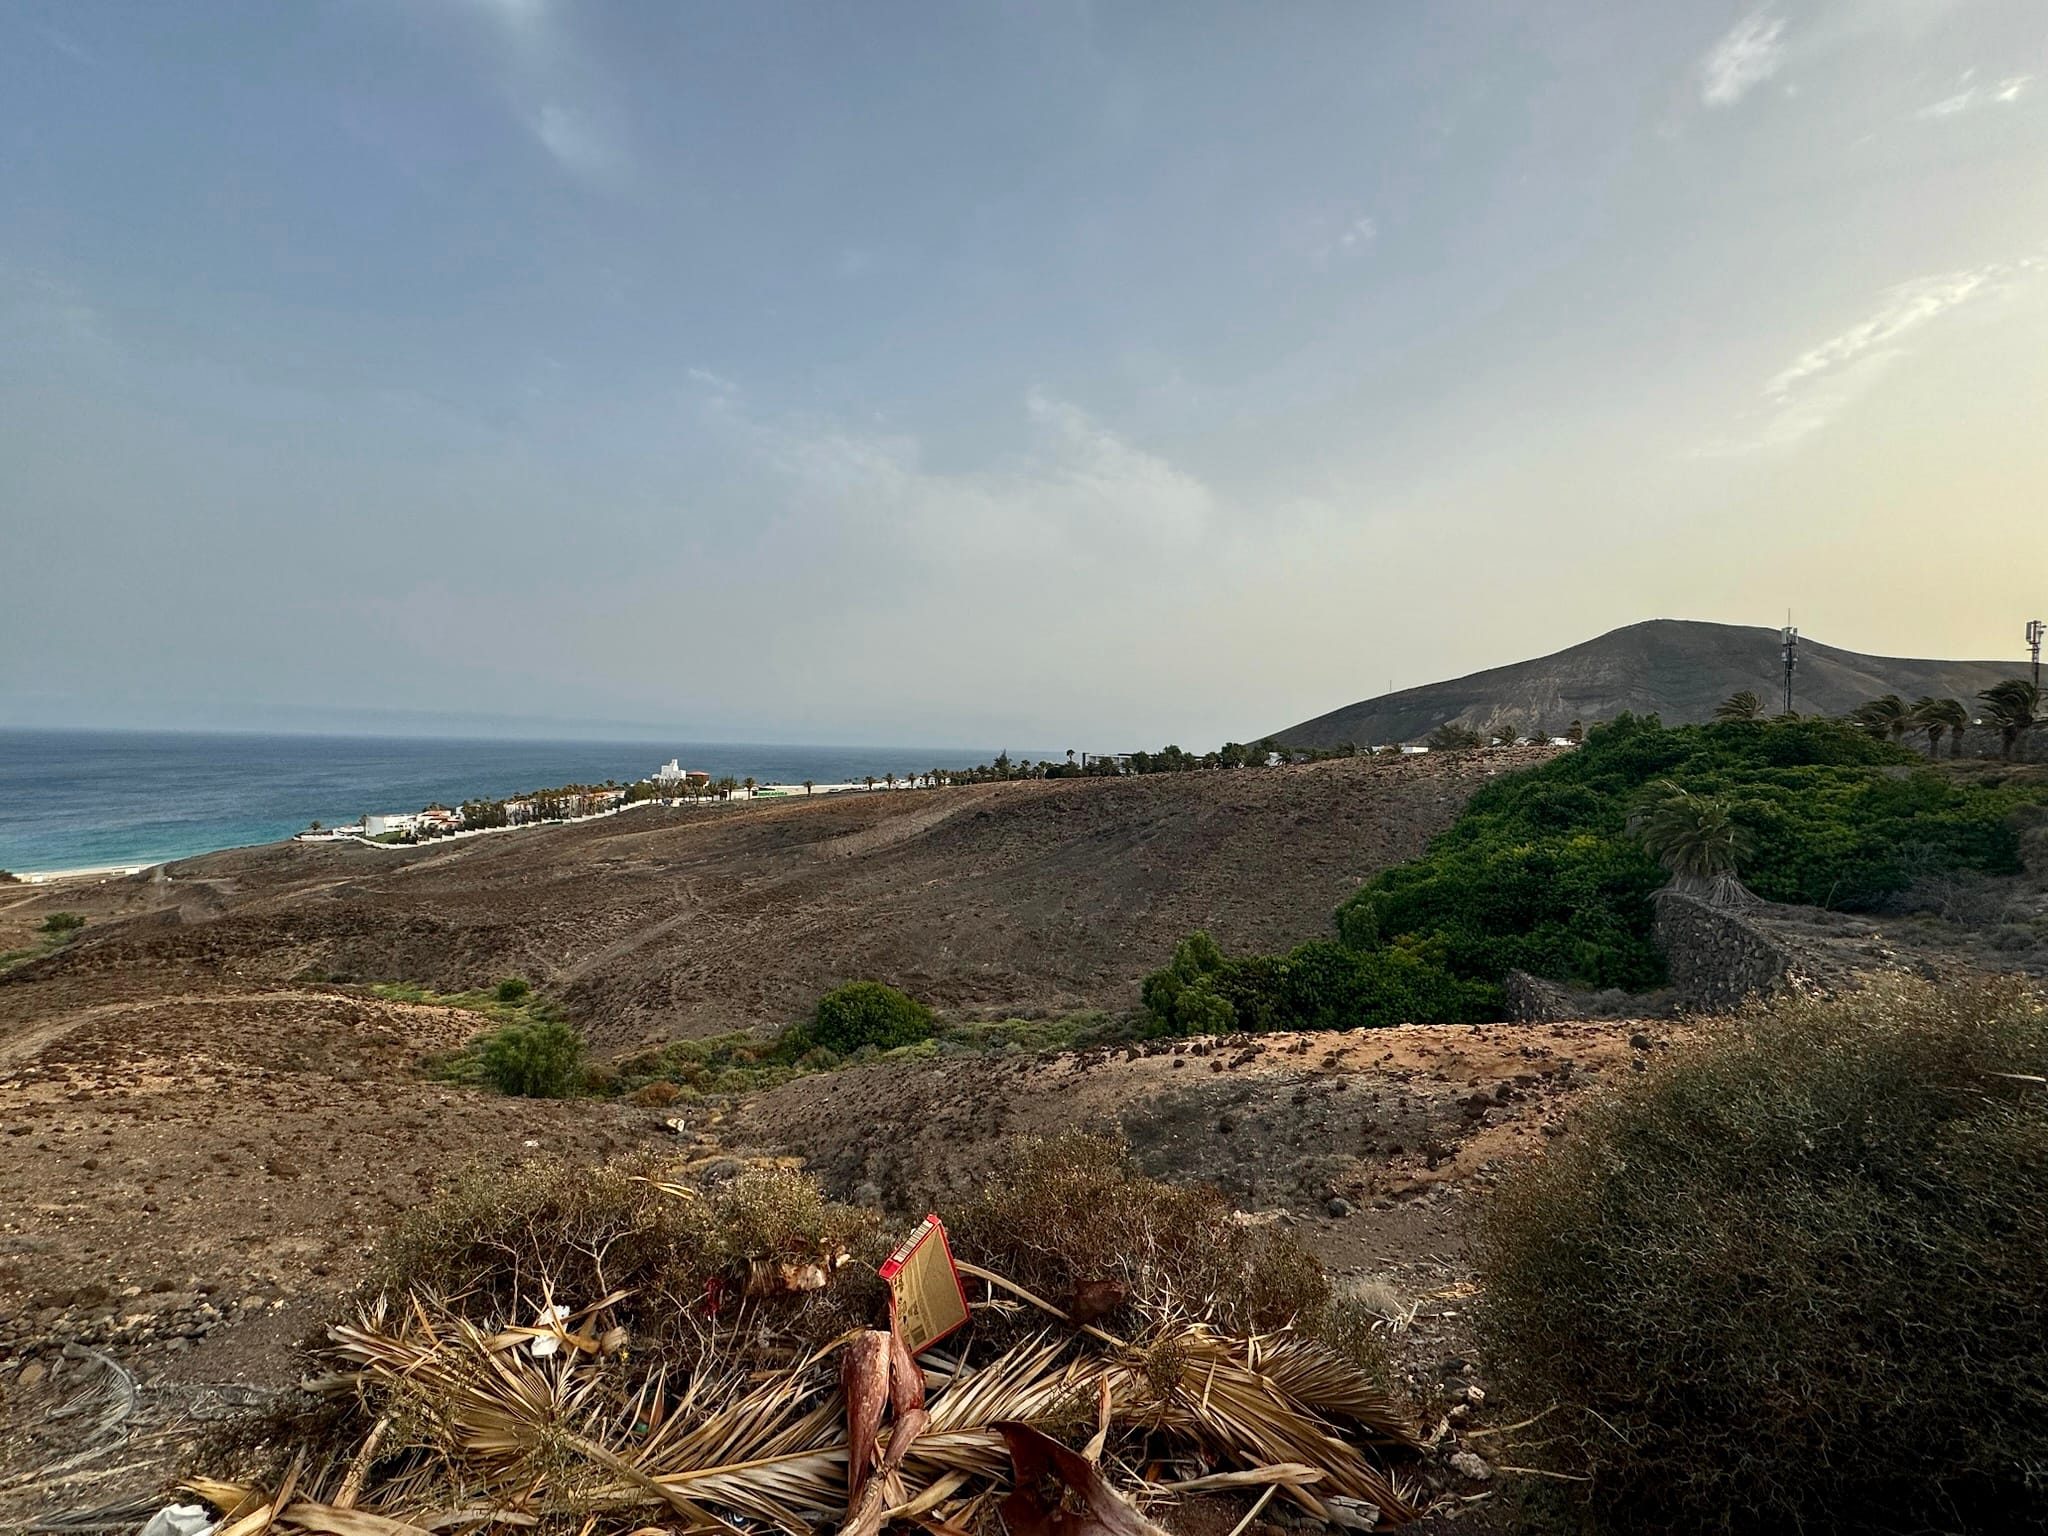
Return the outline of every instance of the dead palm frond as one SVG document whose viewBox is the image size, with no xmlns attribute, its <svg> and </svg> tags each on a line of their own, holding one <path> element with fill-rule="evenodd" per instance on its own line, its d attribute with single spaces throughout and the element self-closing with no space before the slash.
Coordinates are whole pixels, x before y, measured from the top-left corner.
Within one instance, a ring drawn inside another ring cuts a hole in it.
<svg viewBox="0 0 2048 1536">
<path fill-rule="evenodd" d="M 742 1324 L 708 1325 L 695 1369 L 677 1379 L 601 1346 L 609 1334 L 603 1305 L 551 1316 L 548 1327 L 479 1326 L 432 1298 L 410 1296 L 402 1309 L 375 1309 L 331 1333 L 338 1372 L 323 1379 L 326 1390 L 357 1393 L 367 1413 L 361 1443 L 288 1497 L 224 1484 L 193 1484 L 209 1501 L 327 1536 L 406 1536 L 463 1512 L 515 1518 L 579 1514 L 605 1530 L 630 1531 L 657 1517 L 691 1531 L 730 1531 L 739 1520 L 801 1536 L 846 1517 L 852 1456 L 839 1356 L 857 1332 L 766 1370 L 752 1365 Z M 1413 1516 L 1413 1503 L 1367 1455 L 1367 1446 L 1413 1446 L 1416 1432 L 1365 1375 L 1319 1344 L 1291 1333 L 1234 1337 L 1182 1319 L 1153 1318 L 1135 1339 L 1049 1330 L 953 1370 L 930 1386 L 928 1401 L 904 1403 L 880 1443 L 887 1506 L 867 1521 L 913 1518 L 962 1528 L 1011 1483 L 1012 1449 L 999 1425 L 1070 1428 L 1078 1402 L 1098 1421 L 1092 1450 L 1113 1437 L 1132 1461 L 1186 1465 L 1182 1483 L 1220 1476 L 1234 1485 L 1272 1487 L 1322 1519 L 1332 1498 L 1368 1502 L 1389 1522 Z"/>
</svg>

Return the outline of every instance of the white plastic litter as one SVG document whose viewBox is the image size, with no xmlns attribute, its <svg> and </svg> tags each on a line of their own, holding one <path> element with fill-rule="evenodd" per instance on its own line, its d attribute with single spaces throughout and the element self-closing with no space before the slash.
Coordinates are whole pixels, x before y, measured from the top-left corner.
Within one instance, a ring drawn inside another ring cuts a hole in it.
<svg viewBox="0 0 2048 1536">
<path fill-rule="evenodd" d="M 196 1504 L 169 1504 L 157 1511 L 142 1528 L 141 1536 L 212 1536 L 217 1524 L 204 1507 Z"/>
<path fill-rule="evenodd" d="M 542 1308 L 533 1326 L 542 1329 L 560 1329 L 568 1320 L 570 1313 L 566 1307 L 557 1304 Z M 544 1334 L 531 1340 L 528 1347 L 531 1355 L 537 1358 L 544 1358 L 554 1355 L 560 1347 L 561 1341 L 557 1334 Z"/>
</svg>

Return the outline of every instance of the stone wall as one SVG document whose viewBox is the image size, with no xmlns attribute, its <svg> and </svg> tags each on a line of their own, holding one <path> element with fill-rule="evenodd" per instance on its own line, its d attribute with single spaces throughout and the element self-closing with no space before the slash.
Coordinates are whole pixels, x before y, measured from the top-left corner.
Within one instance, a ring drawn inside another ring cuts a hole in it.
<svg viewBox="0 0 2048 1536">
<path fill-rule="evenodd" d="M 1655 938 L 1666 957 L 1671 983 L 1681 1005 L 1692 1010 L 1719 1011 L 1735 1007 L 1752 994 L 1771 997 L 1799 981 L 1799 969 L 1795 952 L 1739 908 L 1713 906 L 1693 896 L 1665 890 L 1656 894 Z"/>
<path fill-rule="evenodd" d="M 1939 745 L 1935 759 L 1944 761 L 1955 755 L 1964 759 L 1997 760 L 2005 755 L 2001 733 L 1993 728 L 1973 725 L 1963 733 L 1960 752 L 1953 752 L 1953 742 L 1945 736 Z M 2048 728 L 2037 728 L 2020 733 L 2010 759 L 2015 762 L 2034 763 L 2048 762 Z M 1901 744 L 1924 754 L 1928 744 L 1924 734 L 1908 731 Z"/>
<path fill-rule="evenodd" d="M 1509 970 L 1503 984 L 1505 1009 L 1510 1020 L 1523 1023 L 1562 1022 L 1582 1018 L 1584 1013 L 1571 990 L 1560 984 L 1540 978 L 1522 970 Z"/>
</svg>

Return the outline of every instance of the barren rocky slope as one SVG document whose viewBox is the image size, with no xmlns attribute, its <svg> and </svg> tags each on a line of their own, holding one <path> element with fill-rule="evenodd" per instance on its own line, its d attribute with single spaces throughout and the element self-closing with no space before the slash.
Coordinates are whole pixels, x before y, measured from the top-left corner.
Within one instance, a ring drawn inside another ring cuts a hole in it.
<svg viewBox="0 0 2048 1536">
<path fill-rule="evenodd" d="M 1417 741 L 1447 721 L 1512 738 L 1540 724 L 1555 734 L 1576 719 L 1589 724 L 1627 711 L 1658 714 L 1670 725 L 1705 721 L 1718 703 L 1739 690 L 1753 690 L 1772 710 L 1783 697 L 1779 631 L 1760 627 L 1661 619 L 1627 626 L 1551 655 L 1360 701 L 1273 734 L 1281 741 L 1306 747 Z M 1978 690 L 2025 670 L 2018 662 L 1928 660 L 1871 656 L 1802 639 L 1795 683 L 1795 707 L 1803 713 L 1837 715 L 1883 693 L 1895 692 L 1909 700 L 1925 694 L 1973 699 Z"/>
<path fill-rule="evenodd" d="M 94 919 L 78 943 L 23 970 L 49 980 L 121 974 L 136 986 L 183 988 L 179 975 L 278 982 L 313 976 L 460 987 L 521 973 L 562 999 L 600 1046 L 784 1025 L 805 1013 L 822 990 L 851 977 L 885 978 L 948 1010 L 1124 1008 L 1183 933 L 1206 926 L 1227 946 L 1278 948 L 1330 933 L 1333 907 L 1372 872 L 1418 853 L 1487 777 L 1527 760 L 1514 753 L 1417 761 L 1343 761 L 1296 768 L 1111 780 L 1044 781 L 701 808 L 640 808 L 598 821 L 404 849 L 289 843 L 186 860 L 132 879 L 26 900 L 0 914 L 0 947 L 23 940 L 44 911 L 68 903 Z"/>
</svg>

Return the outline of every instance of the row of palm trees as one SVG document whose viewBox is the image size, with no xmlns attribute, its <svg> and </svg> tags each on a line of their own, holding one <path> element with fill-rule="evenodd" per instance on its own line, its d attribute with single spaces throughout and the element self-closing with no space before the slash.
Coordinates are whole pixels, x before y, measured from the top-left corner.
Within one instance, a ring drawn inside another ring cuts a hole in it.
<svg viewBox="0 0 2048 1536">
<path fill-rule="evenodd" d="M 1944 734 L 1950 739 L 1949 757 L 1959 757 L 1964 733 L 1973 722 L 1971 710 L 1959 699 L 1924 696 L 1909 705 L 1898 694 L 1886 694 L 1858 706 L 1846 716 L 1850 724 L 1900 743 L 1909 731 L 1926 734 L 1929 757 L 1937 755 Z M 2010 760 L 2021 734 L 2048 722 L 2042 711 L 2042 696 L 2037 686 L 2026 678 L 2005 679 L 1976 695 L 1984 707 L 1982 722 L 2000 731 L 2002 756 Z M 1763 718 L 1763 705 L 1755 692 L 1743 689 L 1716 708 L 1716 718 L 1726 720 L 1757 720 Z"/>
</svg>

